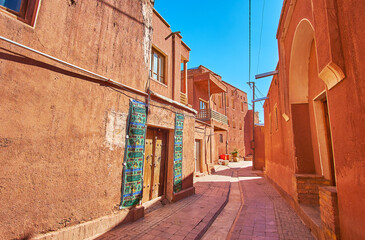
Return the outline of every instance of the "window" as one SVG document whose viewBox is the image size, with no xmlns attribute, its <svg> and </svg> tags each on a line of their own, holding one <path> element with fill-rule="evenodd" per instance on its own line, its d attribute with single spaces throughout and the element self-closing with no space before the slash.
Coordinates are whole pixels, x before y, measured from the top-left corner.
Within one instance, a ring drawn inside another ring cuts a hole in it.
<svg viewBox="0 0 365 240">
<path fill-rule="evenodd" d="M 207 109 L 207 102 L 203 100 L 200 100 L 200 109 Z"/>
<path fill-rule="evenodd" d="M 16 18 L 29 24 L 33 26 L 35 19 L 34 15 L 36 14 L 37 10 L 38 0 L 0 0 L 0 10 L 2 10 L 10 13 L 16 17 Z"/>
<path fill-rule="evenodd" d="M 236 128 L 236 125 L 234 119 L 233 122 L 233 128 Z"/>
<path fill-rule="evenodd" d="M 232 108 L 235 109 L 234 100 L 234 98 L 232 98 Z"/>
<path fill-rule="evenodd" d="M 240 122 L 239 127 L 240 131 L 241 130 L 243 129 L 243 125 L 242 122 Z"/>
<path fill-rule="evenodd" d="M 229 106 L 229 98 L 227 94 L 226 96 L 226 102 L 228 108 Z"/>
<path fill-rule="evenodd" d="M 159 52 L 153 48 L 152 49 L 151 61 L 150 72 L 150 77 L 162 83 L 165 83 L 165 56 L 164 56 Z"/>
<path fill-rule="evenodd" d="M 231 90 L 231 96 L 234 96 L 234 90 Z"/>
<path fill-rule="evenodd" d="M 219 135 L 220 143 L 223 143 L 223 134 L 221 134 Z"/>
<path fill-rule="evenodd" d="M 16 12 L 20 12 L 21 8 L 22 2 L 24 3 L 24 1 L 20 0 L 0 0 L 0 5 L 3 6 L 8 9 Z"/>
<path fill-rule="evenodd" d="M 241 110 L 243 113 L 244 109 L 244 102 L 241 102 Z"/>
</svg>

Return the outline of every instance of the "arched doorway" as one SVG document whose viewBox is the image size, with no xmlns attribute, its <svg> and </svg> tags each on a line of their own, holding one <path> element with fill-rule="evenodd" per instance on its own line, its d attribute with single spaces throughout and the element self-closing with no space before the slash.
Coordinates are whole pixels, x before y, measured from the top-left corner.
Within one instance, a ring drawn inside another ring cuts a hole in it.
<svg viewBox="0 0 365 240">
<path fill-rule="evenodd" d="M 316 45 L 314 38 L 314 30 L 311 24 L 307 19 L 303 19 L 298 25 L 293 40 L 292 45 L 289 76 L 289 101 L 291 110 L 293 133 L 293 137 L 295 149 L 295 172 L 298 174 L 314 174 L 318 176 L 323 176 L 331 185 L 335 185 L 335 178 L 330 125 L 330 118 L 328 109 L 326 84 L 318 77 Z"/>
<path fill-rule="evenodd" d="M 289 76 L 289 100 L 291 111 L 295 152 L 295 172 L 301 174 L 315 174 L 315 168 L 311 130 L 309 112 L 308 89 L 309 82 L 308 80 L 309 64 L 310 52 L 314 37 L 314 31 L 312 26 L 308 20 L 304 19 L 298 24 L 294 37 L 292 45 L 291 54 Z"/>
</svg>

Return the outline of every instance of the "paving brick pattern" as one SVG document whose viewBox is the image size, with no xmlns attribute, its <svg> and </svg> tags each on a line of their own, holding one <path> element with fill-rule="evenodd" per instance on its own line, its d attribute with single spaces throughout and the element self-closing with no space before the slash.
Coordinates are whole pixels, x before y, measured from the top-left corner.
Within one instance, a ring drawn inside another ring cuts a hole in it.
<svg viewBox="0 0 365 240">
<path fill-rule="evenodd" d="M 173 204 L 169 204 L 145 215 L 145 217 L 135 222 L 119 226 L 97 238 L 98 240 L 107 239 L 113 240 L 122 239 L 152 239 L 156 240 L 161 239 L 193 239 L 200 238 L 210 226 L 219 213 L 224 207 L 228 198 L 230 186 L 230 182 L 201 182 L 195 183 L 196 194 Z M 224 174 L 230 174 L 229 171 Z"/>
<path fill-rule="evenodd" d="M 243 195 L 244 204 L 231 235 L 231 239 L 243 239 L 241 240 L 261 239 L 280 240 L 278 239 L 299 240 L 314 239 L 309 230 L 301 221 L 294 211 L 283 199 L 268 181 L 264 178 L 258 176 L 252 172 L 250 167 L 238 169 L 238 174 Z"/>
<path fill-rule="evenodd" d="M 176 203 L 166 205 L 146 214 L 144 218 L 135 222 L 118 226 L 96 239 L 100 240 L 105 239 L 111 240 L 124 239 L 151 239 L 155 240 L 164 239 L 184 240 L 197 239 L 226 239 L 226 235 L 233 239 L 247 239 L 251 240 L 266 239 L 274 240 L 278 239 L 299 240 L 314 239 L 309 230 L 301 221 L 294 211 L 283 199 L 272 185 L 264 178 L 257 175 L 251 169 L 251 162 L 241 162 L 237 163 L 231 163 L 229 167 L 219 166 L 216 174 L 198 178 L 194 185 L 196 189 L 196 194 Z"/>
</svg>

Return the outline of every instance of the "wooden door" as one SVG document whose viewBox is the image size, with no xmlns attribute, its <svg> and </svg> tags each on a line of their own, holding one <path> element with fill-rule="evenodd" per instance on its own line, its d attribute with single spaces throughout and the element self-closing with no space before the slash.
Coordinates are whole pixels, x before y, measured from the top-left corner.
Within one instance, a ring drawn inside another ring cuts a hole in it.
<svg viewBox="0 0 365 240">
<path fill-rule="evenodd" d="M 322 102 L 323 104 L 325 120 L 325 125 L 327 136 L 327 146 L 330 164 L 331 180 L 331 185 L 335 186 L 336 184 L 335 169 L 333 153 L 332 144 L 332 140 L 330 127 L 330 123 L 328 109 L 327 98 L 325 98 Z"/>
<path fill-rule="evenodd" d="M 162 136 L 162 132 L 160 131 L 156 131 L 155 133 L 154 152 L 153 172 L 152 187 L 152 199 L 153 199 L 159 196 L 159 188 L 161 184 L 160 182 L 161 178 L 161 169 L 162 149 L 163 141 Z"/>
<path fill-rule="evenodd" d="M 145 144 L 144 175 L 143 193 L 143 197 L 142 202 L 146 202 L 152 199 L 156 198 L 164 194 L 165 180 L 166 148 L 167 132 L 163 130 L 159 129 L 148 129 L 147 132 Z"/>
<path fill-rule="evenodd" d="M 154 131 L 148 129 L 146 134 L 145 147 L 144 169 L 143 192 L 143 195 L 142 202 L 146 202 L 150 200 L 151 184 L 152 186 L 151 179 L 152 175 L 153 159 L 153 143 Z"/>
<path fill-rule="evenodd" d="M 195 172 L 200 172 L 200 142 L 201 141 L 197 140 L 195 142 Z"/>
</svg>

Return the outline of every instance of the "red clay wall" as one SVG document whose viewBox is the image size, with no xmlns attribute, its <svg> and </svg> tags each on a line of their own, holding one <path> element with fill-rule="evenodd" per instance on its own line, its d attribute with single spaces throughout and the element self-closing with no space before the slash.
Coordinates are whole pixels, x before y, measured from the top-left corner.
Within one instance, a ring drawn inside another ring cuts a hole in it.
<svg viewBox="0 0 365 240">
<path fill-rule="evenodd" d="M 266 144 L 266 169 L 268 176 L 289 194 L 294 196 L 291 180 L 291 176 L 295 173 L 294 168 L 295 164 L 292 128 L 293 123 L 290 117 L 289 92 L 289 69 L 293 38 L 298 25 L 302 19 L 307 19 L 314 28 L 318 63 L 316 65 L 313 57 L 309 62 L 309 119 L 312 124 L 314 120 L 312 100 L 324 87 L 318 76 L 328 63 L 337 65 L 346 76 L 343 80 L 327 89 L 327 96 L 330 119 L 330 125 L 335 166 L 341 239 L 361 239 L 365 238 L 362 228 L 365 223 L 363 197 L 365 193 L 365 146 L 364 126 L 360 123 L 365 121 L 365 103 L 363 91 L 365 87 L 365 82 L 360 80 L 365 77 L 364 63 L 365 59 L 365 30 L 362 25 L 365 21 L 365 17 L 362 13 L 365 9 L 365 2 L 360 0 L 354 1 L 336 0 L 334 1 L 312 1 L 297 1 L 293 10 L 292 16 L 288 18 L 290 3 L 285 0 L 278 33 L 279 51 L 279 76 L 274 78 L 269 91 L 269 100 L 265 102 L 265 124 L 274 118 L 274 105 L 277 104 L 279 114 L 278 130 L 265 128 Z M 314 159 L 318 159 L 318 148 L 313 143 Z M 319 173 L 318 160 L 315 160 L 315 173 Z M 280 115 L 284 113 L 289 116 L 288 122 Z M 312 142 L 316 142 L 316 136 L 312 133 Z M 338 73 L 337 69 L 332 69 L 333 72 Z M 314 56 L 314 51 L 312 47 L 312 56 Z M 311 132 L 315 130 L 312 125 Z"/>
<path fill-rule="evenodd" d="M 4 42 L 0 42 L 0 69 L 1 75 L 0 106 L 0 140 L 1 144 L 0 159 L 1 169 L 0 192 L 2 205 L 0 235 L 6 239 L 20 237 L 26 233 L 43 232 L 85 221 L 108 214 L 117 209 L 120 201 L 122 162 L 124 149 L 121 142 L 107 137 L 106 128 L 113 114 L 121 120 L 128 111 L 129 98 L 76 71 Z M 142 9 L 142 1 L 137 4 L 133 1 L 123 1 L 112 6 L 107 3 L 78 1 L 76 5 L 69 5 L 67 1 L 42 1 L 39 11 L 36 27 L 32 28 L 7 15 L 0 13 L 0 20 L 6 28 L 1 28 L 1 35 L 51 55 L 137 88 L 143 91 L 148 73 L 144 58 L 143 38 L 144 32 Z M 133 93 L 128 95 L 132 97 L 136 97 Z M 117 125 L 111 124 L 113 130 Z"/>
<path fill-rule="evenodd" d="M 341 82 L 329 91 L 328 96 L 329 112 L 331 121 L 331 125 L 336 172 L 337 186 L 341 232 L 342 239 L 365 239 L 365 233 L 362 228 L 365 224 L 365 205 L 363 199 L 365 195 L 365 134 L 364 136 L 365 128 L 363 124 L 365 121 L 365 98 L 364 94 L 365 84 L 365 69 L 364 65 L 365 61 L 365 30 L 363 24 L 365 21 L 365 17 L 363 13 L 365 10 L 365 2 L 360 0 L 351 1 L 337 0 L 338 20 L 346 72 L 346 78 Z"/>
<path fill-rule="evenodd" d="M 0 41 L 0 78 L 2 83 L 0 89 L 0 164 L 3 166 L 0 171 L 1 224 L 0 235 L 6 239 L 21 237 L 27 234 L 45 232 L 97 218 L 118 210 L 121 196 L 121 181 L 125 128 L 130 98 L 146 101 L 144 97 L 110 87 L 93 78 L 88 77 L 76 71 L 30 52 Z M 145 91 L 148 75 L 150 47 L 149 27 L 152 19 L 152 6 L 146 1 L 127 0 L 111 4 L 104 1 L 76 1 L 76 4 L 70 4 L 66 1 L 42 1 L 35 29 L 0 11 L 0 20 L 6 28 L 1 28 L 1 35 L 46 53 L 140 90 Z M 184 161 L 188 164 L 183 164 L 184 188 L 192 186 L 192 169 L 191 164 L 195 159 L 188 153 L 193 146 L 194 120 L 192 113 L 172 108 L 173 112 L 177 111 L 186 114 L 184 137 Z M 153 101 L 152 113 L 148 121 L 149 125 L 173 128 L 174 117 L 170 110 L 163 109 L 167 104 Z M 155 32 L 159 31 L 155 25 Z"/>
</svg>

